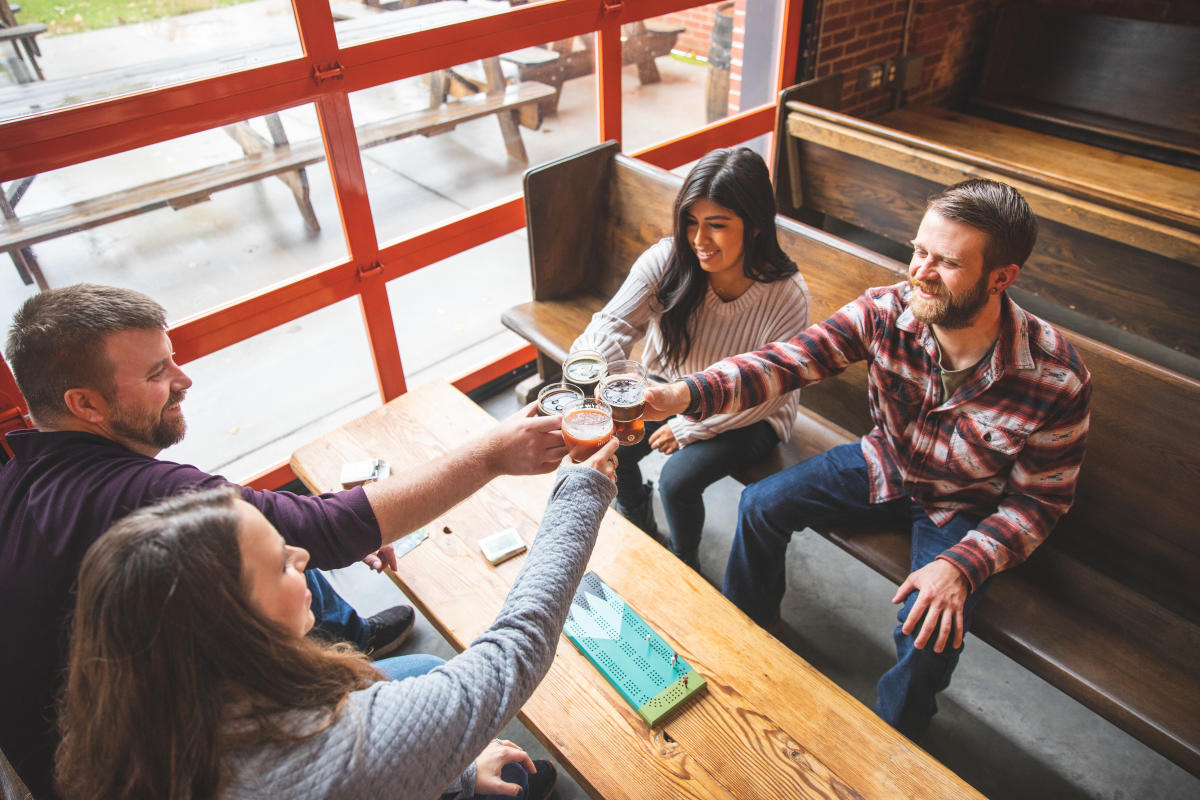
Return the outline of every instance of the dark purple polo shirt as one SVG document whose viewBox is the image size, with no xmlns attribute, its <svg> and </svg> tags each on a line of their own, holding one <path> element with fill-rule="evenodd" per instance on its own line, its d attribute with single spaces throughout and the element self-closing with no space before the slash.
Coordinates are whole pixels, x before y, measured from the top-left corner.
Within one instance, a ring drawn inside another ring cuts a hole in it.
<svg viewBox="0 0 1200 800">
<path fill-rule="evenodd" d="M 113 522 L 135 509 L 187 487 L 218 486 L 229 482 L 192 467 L 140 455 L 104 437 L 87 433 L 22 430 L 6 435 L 15 457 L 0 469 L 0 746 L 38 800 L 55 797 L 50 782 L 55 734 L 52 709 L 65 664 L 74 583 L 85 551 Z M 346 566 L 379 548 L 382 540 L 376 519 L 362 488 L 308 498 L 285 492 L 259 492 L 241 486 L 243 497 L 259 509 L 290 544 L 306 548 L 311 554 L 310 566 L 325 569 Z"/>
</svg>

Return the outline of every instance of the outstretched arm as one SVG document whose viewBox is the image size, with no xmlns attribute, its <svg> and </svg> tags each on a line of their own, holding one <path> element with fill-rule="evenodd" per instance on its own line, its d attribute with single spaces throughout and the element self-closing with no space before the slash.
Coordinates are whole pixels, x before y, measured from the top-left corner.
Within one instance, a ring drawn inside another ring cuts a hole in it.
<svg viewBox="0 0 1200 800">
<path fill-rule="evenodd" d="M 559 417 L 536 417 L 536 404 L 531 404 L 485 433 L 476 437 L 442 457 L 417 469 L 364 487 L 367 498 L 376 516 L 385 544 L 420 527 L 471 495 L 497 476 L 504 474 L 538 474 L 552 471 L 566 454 L 560 430 Z"/>
</svg>

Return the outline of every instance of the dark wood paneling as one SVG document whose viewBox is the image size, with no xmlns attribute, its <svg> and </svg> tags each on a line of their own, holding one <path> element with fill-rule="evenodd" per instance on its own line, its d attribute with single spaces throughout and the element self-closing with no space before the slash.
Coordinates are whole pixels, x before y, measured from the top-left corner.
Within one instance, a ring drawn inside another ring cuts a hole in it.
<svg viewBox="0 0 1200 800">
<path fill-rule="evenodd" d="M 1063 307 L 1162 344 L 1191 356 L 1200 356 L 1200 270 L 1195 266 L 1083 230 L 1041 215 L 1039 240 L 1018 281 L 1020 289 L 1042 296 Z M 906 244 L 918 228 L 927 198 L 947 184 L 819 144 L 799 140 L 793 150 L 800 161 L 801 189 L 805 204 L 810 209 L 851 223 L 900 244 Z M 964 179 L 979 172 L 964 166 L 955 178 Z M 954 168 L 942 161 L 938 173 Z"/>
<path fill-rule="evenodd" d="M 527 228 L 534 298 L 540 300 L 560 297 L 576 291 L 601 261 L 597 256 L 597 232 L 602 228 L 598 223 L 606 207 L 612 156 L 619 151 L 619 143 L 607 142 L 576 155 L 529 170 L 524 177 Z"/>
<path fill-rule="evenodd" d="M 1200 84 L 1200 28 L 1079 13 L 1040 4 L 1012 3 L 999 10 L 981 83 L 975 101 L 1017 114 L 1022 113 L 1109 136 L 1118 148 L 1122 140 L 1152 144 L 1193 154 L 1200 153 L 1200 100 L 1195 87 Z"/>
</svg>

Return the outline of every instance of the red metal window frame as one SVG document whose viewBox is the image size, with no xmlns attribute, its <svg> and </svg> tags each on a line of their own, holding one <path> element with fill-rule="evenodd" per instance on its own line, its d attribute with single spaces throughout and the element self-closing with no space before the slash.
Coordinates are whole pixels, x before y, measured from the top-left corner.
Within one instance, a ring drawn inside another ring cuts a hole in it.
<svg viewBox="0 0 1200 800">
<path fill-rule="evenodd" d="M 388 401 L 406 391 L 405 377 L 386 289 L 387 282 L 517 230 L 525 225 L 522 197 L 501 201 L 383 247 L 377 240 L 348 93 L 477 59 L 596 31 L 599 140 L 621 139 L 621 25 L 701 5 L 694 0 L 555 0 L 517 7 L 502 15 L 343 48 L 338 46 L 328 0 L 292 0 L 303 56 L 290 60 L 155 90 L 31 116 L 0 125 L 0 181 L 6 181 L 137 148 L 306 103 L 315 103 L 349 255 L 348 260 L 244 297 L 179 322 L 170 330 L 179 363 L 186 363 L 350 297 L 358 296 L 382 399 Z M 667 169 L 696 159 L 708 150 L 772 132 L 775 106 L 766 104 L 633 154 Z M 784 0 L 776 88 L 783 89 L 795 73 L 803 0 Z M 533 358 L 533 348 L 524 345 L 453 382 L 461 389 L 470 390 Z M 26 410 L 5 363 L 0 370 L 0 418 L 11 424 Z M 277 486 L 293 477 L 285 464 L 258 475 L 250 482 L 261 488 Z"/>
</svg>

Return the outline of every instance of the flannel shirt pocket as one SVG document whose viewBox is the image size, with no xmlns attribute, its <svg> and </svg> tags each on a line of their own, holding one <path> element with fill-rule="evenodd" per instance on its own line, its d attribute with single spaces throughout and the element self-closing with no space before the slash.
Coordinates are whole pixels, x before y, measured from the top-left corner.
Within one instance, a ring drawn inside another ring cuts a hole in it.
<svg viewBox="0 0 1200 800">
<path fill-rule="evenodd" d="M 1008 472 L 1025 444 L 1029 434 L 1025 431 L 1002 427 L 964 413 L 956 418 L 948 450 L 948 467 L 956 474 L 973 481 L 988 479 Z"/>
</svg>

